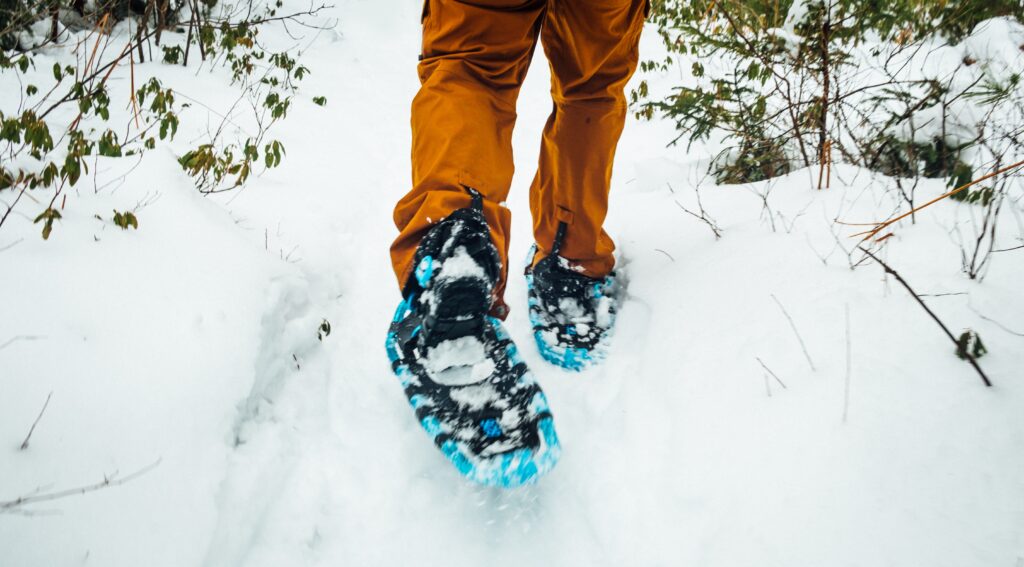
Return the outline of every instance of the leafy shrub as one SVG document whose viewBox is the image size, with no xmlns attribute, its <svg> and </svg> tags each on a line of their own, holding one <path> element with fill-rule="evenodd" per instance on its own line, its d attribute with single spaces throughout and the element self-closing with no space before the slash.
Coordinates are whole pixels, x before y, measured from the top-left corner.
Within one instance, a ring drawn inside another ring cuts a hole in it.
<svg viewBox="0 0 1024 567">
<path fill-rule="evenodd" d="M 690 69 L 692 78 L 662 96 L 652 95 L 645 81 L 632 94 L 638 117 L 664 116 L 675 122 L 679 135 L 672 143 L 685 140 L 689 143 L 708 139 L 713 133 L 723 135 L 726 159 L 712 161 L 713 174 L 722 182 L 749 182 L 788 172 L 794 168 L 821 165 L 834 153 L 849 162 L 877 166 L 880 170 L 903 175 L 918 175 L 917 160 L 931 151 L 940 153 L 922 175 L 945 176 L 962 172 L 939 145 L 962 147 L 977 139 L 949 136 L 944 127 L 951 120 L 949 107 L 978 88 L 976 83 L 962 89 L 954 77 L 945 82 L 929 77 L 908 77 L 907 66 L 932 37 L 960 39 L 987 17 L 1005 15 L 1020 18 L 1024 2 L 1010 1 L 921 2 L 917 0 L 751 0 L 654 0 L 652 16 L 668 51 L 667 59 L 642 62 L 641 71 L 664 71 L 679 63 Z M 938 113 L 943 132 L 904 132 L 916 116 Z M 872 76 L 872 83 L 865 86 L 863 76 Z"/>
<path fill-rule="evenodd" d="M 0 79 L 25 89 L 15 109 L 0 107 L 0 191 L 13 191 L 16 195 L 0 217 L 0 227 L 26 191 L 52 190 L 43 201 L 47 205 L 35 222 L 43 224 L 42 235 L 47 239 L 60 216 L 56 203 L 89 172 L 89 156 L 117 157 L 142 155 L 162 141 L 171 141 L 179 129 L 182 110 L 190 105 L 180 102 L 173 88 L 154 78 L 134 88 L 134 60 L 143 61 L 152 41 L 162 50 L 164 64 L 196 64 L 198 60 L 229 69 L 231 80 L 252 109 L 256 130 L 240 141 L 225 135 L 228 118 L 204 140 L 183 155 L 179 162 L 204 194 L 234 189 L 245 183 L 260 164 L 267 169 L 279 166 L 286 152 L 281 142 L 265 138 L 271 126 L 285 118 L 299 83 L 309 72 L 292 50 L 276 51 L 265 49 L 259 40 L 259 29 L 268 22 L 297 19 L 301 14 L 278 14 L 281 1 L 262 9 L 251 1 L 218 9 L 212 1 L 116 0 L 87 4 L 79 0 L 66 5 L 46 3 L 42 14 L 20 0 L 0 0 Z M 60 19 L 86 18 L 82 29 L 89 30 L 79 44 L 88 47 L 77 54 L 75 65 L 53 64 L 52 79 L 41 80 L 35 68 L 37 52 L 48 43 L 55 42 Z M 132 88 L 123 103 L 132 110 L 125 128 L 109 126 L 112 97 L 107 81 L 118 65 L 132 68 Z M 138 13 L 133 35 L 120 46 L 110 32 L 117 20 Z M 161 46 L 161 37 L 166 30 L 176 31 L 183 44 Z M 51 36 L 26 35 L 26 29 L 38 30 L 51 29 Z M 304 14 L 315 15 L 323 6 L 314 6 Z"/>
</svg>

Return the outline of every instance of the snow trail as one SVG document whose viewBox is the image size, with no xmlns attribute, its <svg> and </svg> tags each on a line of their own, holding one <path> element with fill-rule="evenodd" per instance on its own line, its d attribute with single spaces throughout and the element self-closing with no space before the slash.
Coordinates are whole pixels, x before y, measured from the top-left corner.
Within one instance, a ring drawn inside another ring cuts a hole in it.
<svg viewBox="0 0 1024 567">
<path fill-rule="evenodd" d="M 374 130 L 390 134 L 350 147 L 342 184 L 302 187 L 307 200 L 328 205 L 353 199 L 345 190 L 374 196 L 339 214 L 340 239 L 352 244 L 336 257 L 322 250 L 323 234 L 303 242 L 306 273 L 331 274 L 346 287 L 334 311 L 352 323 L 323 346 L 331 375 L 312 386 L 294 379 L 288 387 L 326 397 L 327 429 L 301 426 L 314 418 L 302 414 L 258 434 L 275 437 L 273 429 L 300 428 L 283 448 L 270 441 L 266 450 L 300 460 L 269 519 L 256 523 L 241 565 L 274 565 L 300 551 L 308 564 L 500 564 L 613 565 L 630 564 L 779 565 L 984 564 L 1010 559 L 1022 507 L 998 504 L 1001 489 L 1021 493 L 1022 485 L 981 460 L 1009 454 L 1021 446 L 1021 436 L 996 434 L 1010 414 L 968 409 L 993 403 L 967 368 L 951 368 L 942 339 L 896 288 L 886 295 L 878 271 L 868 268 L 851 273 L 836 254 L 824 265 L 803 239 L 828 249 L 834 240 L 825 221 L 841 210 L 873 214 L 879 190 L 842 167 L 836 176 L 863 192 L 817 194 L 799 173 L 771 187 L 703 189 L 702 202 L 727 232 L 717 243 L 708 228 L 681 213 L 673 200 L 694 208 L 692 186 L 705 153 L 678 164 L 678 151 L 660 147 L 670 134 L 664 124 L 629 124 L 620 148 L 610 220 L 630 283 L 608 362 L 579 376 L 549 367 L 538 357 L 530 336 L 522 278 L 512 269 L 509 329 L 549 396 L 566 451 L 560 466 L 537 486 L 506 493 L 465 484 L 424 438 L 387 367 L 380 344 L 397 295 L 384 251 L 391 237 L 390 206 L 407 189 L 407 112 L 416 84 L 411 81 L 418 28 L 396 8 L 388 19 L 367 3 L 343 4 L 341 53 L 361 53 L 353 75 L 373 76 L 364 87 L 346 83 L 351 99 L 332 105 L 329 120 L 356 120 L 368 97 L 391 114 L 375 116 Z M 525 203 L 541 127 L 548 111 L 545 64 L 539 57 L 522 92 L 515 144 L 518 172 L 508 204 L 516 216 L 511 262 L 524 256 L 530 240 Z M 844 305 L 851 303 L 855 337 L 849 423 L 842 424 L 845 354 Z M 773 295 L 785 306 L 820 367 L 812 373 Z M 961 289 L 965 283 L 947 266 L 918 279 Z M 383 31 L 401 40 L 373 54 L 365 48 Z M 1003 371 L 1001 395 L 1022 401 L 1010 372 Z M 955 423 L 960 420 L 992 435 L 979 445 Z M 904 323 L 886 332 L 871 323 L 883 312 Z M 295 202 L 266 207 L 285 218 L 303 211 Z M 1005 337 L 991 337 L 1017 361 L 1022 350 Z M 758 358 L 785 382 L 766 381 Z M 900 364 L 901 352 L 936 353 Z M 769 191 L 769 220 L 755 191 Z M 239 469 L 253 464 L 239 452 Z M 917 405 L 921 392 L 929 392 L 929 403 Z M 1002 478 L 988 485 L 974 478 Z M 283 467 L 267 456 L 264 466 Z M 957 531 L 959 539 L 936 538 Z"/>
<path fill-rule="evenodd" d="M 535 486 L 506 492 L 467 484 L 427 440 L 390 369 L 382 343 L 398 296 L 386 249 L 394 235 L 390 209 L 409 186 L 409 104 L 416 90 L 420 0 L 341 0 L 330 14 L 341 20 L 337 33 L 324 33 L 302 57 L 313 72 L 303 92 L 329 97 L 326 108 L 296 103 L 277 134 L 287 146 L 287 161 L 242 192 L 202 200 L 184 182 L 142 215 L 138 243 L 117 232 L 69 267 L 30 260 L 52 252 L 27 241 L 0 258 L 34 268 L 38 289 L 0 276 L 0 290 L 39 306 L 59 297 L 53 321 L 43 324 L 26 308 L 0 320 L 0 337 L 36 333 L 49 339 L 0 349 L 0 389 L 0 433 L 19 442 L 49 388 L 58 391 L 34 442 L 39 452 L 0 459 L 3 497 L 50 481 L 71 484 L 82 476 L 162 454 L 167 462 L 152 475 L 113 491 L 63 503 L 64 517 L 0 517 L 0 547 L 16 566 L 52 564 L 258 566 L 303 565 L 571 565 L 836 566 L 926 565 L 951 567 L 1013 565 L 1024 556 L 1024 339 L 1000 327 L 1022 330 L 1024 265 L 1008 255 L 999 259 L 983 284 L 965 279 L 945 228 L 965 205 L 949 203 L 929 209 L 892 239 L 886 258 L 929 295 L 929 304 L 956 329 L 969 326 L 981 332 L 992 354 L 981 360 L 997 387 L 986 389 L 914 302 L 870 264 L 852 272 L 833 218 L 863 222 L 893 204 L 880 177 L 837 165 L 832 191 L 816 191 L 806 170 L 769 183 L 718 188 L 703 178 L 711 150 L 663 147 L 675 135 L 670 124 L 629 122 L 619 148 L 608 226 L 620 249 L 619 269 L 629 281 L 607 361 L 578 375 L 543 362 L 531 338 L 520 263 L 531 243 L 527 194 L 549 105 L 546 64 L 539 53 L 522 92 L 515 141 L 517 173 L 508 204 L 514 212 L 507 327 L 549 398 L 564 451 L 559 467 Z M 62 288 L 91 262 L 106 270 L 120 265 L 111 254 L 160 271 L 139 270 L 124 290 L 85 283 L 85 292 Z M 113 327 L 75 303 L 83 297 L 130 306 L 150 319 Z M 724 232 L 720 240 L 678 205 L 697 211 L 696 186 L 702 203 Z M 53 347 L 82 369 L 79 382 L 61 376 L 69 367 L 47 357 Z M 123 349 L 143 371 L 105 373 Z M 850 306 L 852 368 L 847 399 L 845 307 Z M 170 158 L 139 179 L 179 177 Z M 84 403 L 62 419 L 59 402 L 70 390 Z M 69 216 L 67 238 L 90 238 L 84 222 Z M 814 371 L 774 297 L 785 308 L 815 364 Z M 161 263 L 166 256 L 200 258 L 191 269 Z M 152 289 L 167 304 L 146 305 L 134 289 Z M 170 398 L 133 408 L 153 388 Z M 648 32 L 642 48 L 656 54 L 658 37 Z M 52 473 L 78 456 L 84 461 L 63 475 Z M 921 192 L 939 194 L 943 183 L 923 183 Z M 318 340 L 317 329 L 325 319 L 332 332 Z M 102 347 L 75 346 L 85 336 Z M 673 70 L 661 86 L 680 80 Z"/>
</svg>

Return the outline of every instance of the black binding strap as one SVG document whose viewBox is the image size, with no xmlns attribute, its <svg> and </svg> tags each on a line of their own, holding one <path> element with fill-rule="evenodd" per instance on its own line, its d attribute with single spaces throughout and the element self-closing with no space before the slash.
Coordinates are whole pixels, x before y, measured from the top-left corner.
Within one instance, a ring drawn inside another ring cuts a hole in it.
<svg viewBox="0 0 1024 567">
<path fill-rule="evenodd" d="M 551 250 L 551 255 L 557 255 L 560 251 L 565 235 L 567 228 L 567 223 L 563 222 L 560 222 L 557 229 L 553 244 Z"/>
<path fill-rule="evenodd" d="M 483 198 L 481 194 L 475 189 L 469 186 L 463 185 L 464 189 L 470 194 L 472 200 L 471 203 L 471 208 L 478 211 L 483 212 Z"/>
</svg>

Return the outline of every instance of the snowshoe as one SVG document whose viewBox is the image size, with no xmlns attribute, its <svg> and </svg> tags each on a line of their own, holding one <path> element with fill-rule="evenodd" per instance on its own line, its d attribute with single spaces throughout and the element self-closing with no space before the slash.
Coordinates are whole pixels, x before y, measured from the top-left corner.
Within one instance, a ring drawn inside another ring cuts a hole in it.
<svg viewBox="0 0 1024 567">
<path fill-rule="evenodd" d="M 432 228 L 420 244 L 415 259 L 416 267 L 396 311 L 387 336 L 386 347 L 394 372 L 400 381 L 422 427 L 462 475 L 474 481 L 490 486 L 511 487 L 531 483 L 555 466 L 561 451 L 547 400 L 499 320 L 487 315 L 492 303 L 493 288 L 500 275 L 500 257 L 491 242 L 479 194 L 472 190 L 473 205 L 456 211 Z"/>
<path fill-rule="evenodd" d="M 553 364 L 570 370 L 579 371 L 605 358 L 619 303 L 621 283 L 614 272 L 603 278 L 590 278 L 574 270 L 566 259 L 557 255 L 567 226 L 563 223 L 559 227 L 551 254 L 532 264 L 537 251 L 536 245 L 531 247 L 525 271 L 528 293 L 529 316 L 536 344 L 543 358 Z"/>
</svg>

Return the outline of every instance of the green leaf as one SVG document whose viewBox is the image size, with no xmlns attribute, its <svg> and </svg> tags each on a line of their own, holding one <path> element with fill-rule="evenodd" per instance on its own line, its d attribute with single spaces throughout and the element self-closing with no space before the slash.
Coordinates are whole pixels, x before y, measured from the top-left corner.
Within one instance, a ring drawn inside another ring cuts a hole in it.
<svg viewBox="0 0 1024 567">
<path fill-rule="evenodd" d="M 56 209 L 48 208 L 34 219 L 34 224 L 44 221 L 44 225 L 42 231 L 42 238 L 47 241 L 52 231 L 54 221 L 63 217 L 61 215 Z"/>
<path fill-rule="evenodd" d="M 107 157 L 122 157 L 122 147 L 115 132 L 109 130 L 98 140 L 98 151 L 99 155 Z"/>
<path fill-rule="evenodd" d="M 114 211 L 113 223 L 124 230 L 126 230 L 130 227 L 137 230 L 138 228 L 138 221 L 136 216 L 132 212 L 128 211 L 122 213 L 115 210 Z"/>
<path fill-rule="evenodd" d="M 975 359 L 980 358 L 988 352 L 982 341 L 977 333 L 970 329 L 966 329 L 960 336 L 957 341 L 957 348 L 956 353 L 959 358 L 964 359 Z"/>
</svg>

